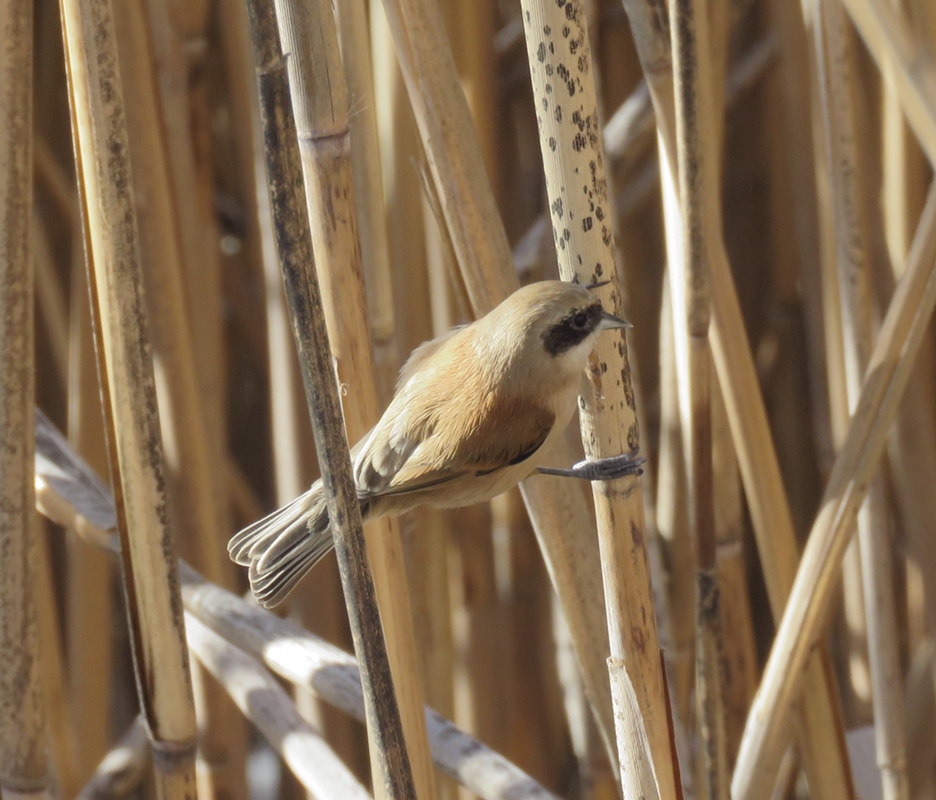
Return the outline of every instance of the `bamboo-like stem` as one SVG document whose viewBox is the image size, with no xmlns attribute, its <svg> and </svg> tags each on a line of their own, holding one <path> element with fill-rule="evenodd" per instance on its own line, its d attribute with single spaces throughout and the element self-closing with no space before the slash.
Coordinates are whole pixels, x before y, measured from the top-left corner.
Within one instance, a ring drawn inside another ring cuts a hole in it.
<svg viewBox="0 0 936 800">
<path fill-rule="evenodd" d="M 747 723 L 731 791 L 734 798 L 752 797 L 751 788 L 762 776 L 767 755 L 773 750 L 795 697 L 809 652 L 817 640 L 835 584 L 834 580 L 871 475 L 884 448 L 888 429 L 893 420 L 936 300 L 936 188 L 931 188 L 908 260 L 908 267 L 895 292 L 869 362 L 861 392 L 844 443 L 837 458 L 804 554 L 764 675 Z"/>
<path fill-rule="evenodd" d="M 870 264 L 866 237 L 867 215 L 862 205 L 863 189 L 861 178 L 857 111 L 854 103 L 856 63 L 850 25 L 843 9 L 838 4 L 819 0 L 813 6 L 813 32 L 820 71 L 828 165 L 834 165 L 829 178 L 835 222 L 849 401 L 853 412 L 873 342 Z M 910 797 L 907 777 L 900 662 L 898 648 L 891 548 L 885 493 L 881 477 L 876 478 L 868 490 L 868 496 L 858 517 L 859 540 L 866 606 L 878 764 L 881 770 L 885 800 L 905 800 Z"/>
<path fill-rule="evenodd" d="M 173 555 L 164 486 L 161 440 L 143 291 L 123 97 L 109 0 L 62 0 L 62 11 L 78 170 L 91 267 L 95 318 L 100 336 L 99 369 L 104 391 L 111 469 L 117 491 L 125 586 L 142 704 L 154 749 L 158 789 L 165 798 L 195 794 L 194 757 L 195 719 L 175 561 Z"/>
<path fill-rule="evenodd" d="M 220 498 L 215 488 L 219 471 L 209 442 L 207 420 L 211 417 L 204 403 L 210 394 L 202 390 L 195 356 L 196 342 L 186 305 L 179 217 L 175 209 L 169 146 L 160 123 L 160 108 L 151 87 L 157 84 L 143 4 L 138 0 L 127 0 L 114 6 L 115 29 L 118 40 L 123 84 L 132 102 L 127 104 L 127 123 L 139 224 L 141 258 L 157 365 L 157 388 L 178 547 L 215 582 L 228 587 L 233 583 L 233 566 L 225 551 Z M 205 797 L 218 796 L 230 800 L 243 796 L 246 732 L 231 700 L 214 681 L 202 679 L 194 684 L 200 698 L 198 775 L 200 788 Z"/>
<path fill-rule="evenodd" d="M 244 714 L 262 733 L 304 787 L 318 800 L 366 800 L 370 795 L 337 756 L 321 735 L 302 718 L 286 692 L 258 660 L 240 651 L 189 613 L 186 617 L 187 636 L 195 655 L 204 666 L 224 687 Z"/>
<path fill-rule="evenodd" d="M 45 798 L 49 773 L 44 743 L 46 734 L 40 693 L 39 644 L 35 590 L 38 557 L 33 526 L 34 488 L 29 476 L 35 440 L 30 428 L 35 387 L 34 362 L 32 238 L 33 176 L 32 137 L 33 8 L 31 2 L 8 0 L 0 5 L 0 115 L 5 129 L 0 142 L 0 473 L 3 477 L 0 502 L 0 652 L 4 653 L 0 679 L 0 794 L 5 798 Z"/>
<path fill-rule="evenodd" d="M 429 0 L 385 0 L 383 4 L 426 153 L 430 171 L 462 277 L 476 315 L 486 313 L 518 286 L 505 234 L 486 175 L 478 143 L 472 132 L 470 113 L 462 91 L 436 3 Z M 615 760 L 613 709 L 607 679 L 607 621 L 601 598 L 592 591 L 593 579 L 600 570 L 599 551 L 590 532 L 593 528 L 582 493 L 562 479 L 540 476 L 524 481 L 521 488 L 554 586 L 560 598 L 575 646 L 585 687 L 610 759 Z M 576 457 L 571 448 L 561 447 L 551 457 L 558 463 L 572 462 Z"/>
<path fill-rule="evenodd" d="M 796 573 L 797 550 L 792 521 L 741 312 L 723 240 L 719 234 L 711 242 L 710 262 L 713 315 L 710 336 L 715 367 L 727 408 L 774 618 L 781 615 Z M 847 756 L 840 733 L 835 692 L 819 654 L 809 665 L 799 736 L 804 737 L 803 754 L 812 779 L 810 784 L 816 797 L 831 800 L 851 796 L 851 784 Z M 648 82 L 659 128 L 660 156 L 663 173 L 676 164 L 672 70 L 669 48 L 667 13 L 660 0 L 623 0 L 635 37 L 638 53 Z M 765 771 L 761 794 L 771 791 L 772 784 Z M 774 748 L 770 755 L 776 762 L 783 755 Z M 667 224 L 668 244 L 675 234 Z"/>
<path fill-rule="evenodd" d="M 613 239 L 602 148 L 584 7 L 582 0 L 570 0 L 564 9 L 552 3 L 524 0 L 522 8 L 553 227 L 562 278 L 590 283 L 610 276 L 613 288 L 604 305 L 613 313 L 619 309 Z M 610 669 L 622 787 L 626 796 L 675 798 L 677 761 L 671 743 L 645 542 L 645 526 L 642 492 L 638 479 L 630 478 L 593 485 L 611 649 Z M 609 337 L 599 340 L 590 370 L 591 390 L 581 403 L 582 436 L 588 458 L 607 457 L 637 448 L 639 439 L 625 339 Z M 643 729 L 646 740 L 634 733 Z M 627 532 L 619 542 L 618 530 Z"/>
<path fill-rule="evenodd" d="M 336 4 L 335 9 L 349 99 L 354 105 L 354 112 L 349 120 L 359 236 L 368 302 L 369 320 L 374 339 L 378 346 L 388 344 L 394 334 L 395 326 L 388 234 L 384 214 L 384 197 L 376 114 L 374 103 L 375 96 L 366 5 L 364 0 L 350 0 Z"/>
<path fill-rule="evenodd" d="M 728 797 L 721 676 L 722 650 L 713 489 L 711 386 L 709 382 L 709 353 L 708 338 L 710 321 L 709 266 L 710 239 L 720 237 L 720 216 L 715 209 L 720 202 L 717 136 L 712 80 L 713 67 L 707 8 L 695 0 L 670 0 L 670 8 L 674 75 L 678 169 L 684 246 L 681 270 L 671 276 L 672 296 L 681 313 L 673 315 L 679 329 L 684 330 L 685 363 L 681 383 L 685 417 L 690 530 L 696 544 L 696 692 L 701 740 L 703 783 L 702 796 L 714 800 Z M 678 265 L 671 259 L 671 268 Z"/>
<path fill-rule="evenodd" d="M 150 763 L 150 752 L 145 724 L 142 717 L 138 717 L 112 749 L 107 752 L 88 782 L 77 796 L 75 800 L 119 800 L 132 794 L 143 781 Z"/>
<path fill-rule="evenodd" d="M 182 562 L 181 575 L 186 588 L 183 597 L 186 610 L 240 649 L 263 661 L 273 672 L 296 685 L 303 686 L 360 721 L 365 718 L 365 704 L 358 667 L 353 657 L 292 623 L 279 618 L 214 585 Z M 117 522 L 113 498 L 103 483 L 41 412 L 36 411 L 36 508 L 54 522 L 78 534 L 86 544 L 118 557 L 121 544 L 111 532 Z M 510 762 L 458 728 L 436 712 L 426 708 L 426 718 L 436 766 L 485 800 L 558 800 Z"/>
<path fill-rule="evenodd" d="M 296 180 L 302 169 L 284 58 L 273 3 L 268 0 L 256 0 L 249 7 L 260 94 L 268 174 L 277 245 L 301 367 L 322 474 L 355 649 L 359 655 L 369 729 L 375 743 L 372 754 L 380 757 L 374 780 L 382 783 L 388 798 L 415 797 L 414 776 L 407 756 L 402 725 L 381 625 L 349 456 L 320 292 L 313 258 L 312 243 L 302 183 Z"/>
<path fill-rule="evenodd" d="M 288 58 L 290 88 L 298 138 L 299 153 L 307 186 L 306 199 L 330 345 L 340 383 L 355 388 L 342 402 L 348 439 L 355 442 L 363 438 L 379 418 L 380 410 L 369 326 L 360 246 L 358 241 L 347 92 L 332 9 L 327 2 L 300 3 L 293 0 L 276 0 L 277 15 L 284 51 Z M 366 537 L 393 678 L 417 796 L 429 800 L 434 797 L 434 778 L 424 726 L 416 647 L 398 523 L 389 517 L 367 525 Z M 372 752 L 376 774 L 381 755 Z"/>
</svg>

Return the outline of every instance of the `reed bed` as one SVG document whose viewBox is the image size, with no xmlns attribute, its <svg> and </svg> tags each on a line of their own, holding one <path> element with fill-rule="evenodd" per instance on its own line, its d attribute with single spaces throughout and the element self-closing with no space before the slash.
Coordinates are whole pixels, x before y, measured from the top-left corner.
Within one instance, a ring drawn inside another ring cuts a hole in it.
<svg viewBox="0 0 936 800">
<path fill-rule="evenodd" d="M 429 800 L 724 800 L 936 800 L 936 333 L 936 14 L 926 0 L 336 0 L 0 0 L 0 795 L 9 798 L 381 798 Z M 553 468 L 639 450 L 644 474 L 595 483 L 539 474 L 488 504 L 453 510 L 426 509 L 362 524 L 349 453 L 390 403 L 398 371 L 418 344 L 486 313 L 523 284 L 547 278 L 593 284 L 606 309 L 633 322 L 633 329 L 601 334 L 583 379 L 577 419 L 548 457 Z M 224 546 L 233 533 L 301 493 L 322 475 L 337 546 L 276 614 L 258 607 Z"/>
</svg>

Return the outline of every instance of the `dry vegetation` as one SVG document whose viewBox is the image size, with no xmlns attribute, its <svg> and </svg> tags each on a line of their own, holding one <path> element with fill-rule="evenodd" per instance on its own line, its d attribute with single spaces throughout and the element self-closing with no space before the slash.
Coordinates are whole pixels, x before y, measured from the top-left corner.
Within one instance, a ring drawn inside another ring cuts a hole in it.
<svg viewBox="0 0 936 800">
<path fill-rule="evenodd" d="M 926 0 L 434 0 L 0 0 L 0 794 L 4 800 L 143 798 L 377 800 L 721 799 L 936 800 L 936 232 L 936 6 Z M 624 348 L 612 336 L 599 341 L 558 466 L 642 448 L 646 474 L 593 486 L 541 475 L 487 505 L 450 512 L 424 509 L 362 526 L 347 453 L 388 404 L 400 364 L 417 344 L 489 310 L 524 282 L 610 279 L 603 302 L 635 323 Z M 232 532 L 297 495 L 324 472 L 337 546 L 276 616 L 253 603 L 224 546 Z"/>
</svg>

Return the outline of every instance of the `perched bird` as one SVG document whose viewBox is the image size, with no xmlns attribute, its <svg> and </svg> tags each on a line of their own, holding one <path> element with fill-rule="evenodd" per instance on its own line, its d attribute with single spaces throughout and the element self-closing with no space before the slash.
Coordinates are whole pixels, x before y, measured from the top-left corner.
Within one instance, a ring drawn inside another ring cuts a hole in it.
<svg viewBox="0 0 936 800">
<path fill-rule="evenodd" d="M 541 458 L 551 441 L 562 435 L 575 409 L 581 375 L 600 331 L 629 327 L 629 323 L 605 311 L 593 289 L 602 284 L 584 285 L 546 280 L 521 288 L 482 318 L 421 345 L 412 354 L 400 373 L 394 398 L 376 426 L 351 451 L 355 481 L 365 521 L 389 513 L 400 514 L 416 506 L 457 507 L 484 501 L 504 492 L 536 471 L 600 480 L 640 473 L 636 452 L 596 462 L 583 462 L 569 470 L 540 468 Z M 228 547 L 232 560 L 248 568 L 251 587 L 260 604 L 271 608 L 281 602 L 309 570 L 333 547 L 322 483 L 318 482 L 290 503 L 233 536 Z"/>
</svg>

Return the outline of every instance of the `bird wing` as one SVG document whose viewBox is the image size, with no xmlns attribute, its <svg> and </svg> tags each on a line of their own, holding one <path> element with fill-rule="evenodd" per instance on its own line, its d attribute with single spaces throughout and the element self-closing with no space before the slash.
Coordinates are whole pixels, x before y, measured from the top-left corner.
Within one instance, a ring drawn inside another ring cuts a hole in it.
<svg viewBox="0 0 936 800">
<path fill-rule="evenodd" d="M 514 400 L 490 402 L 483 414 L 474 420 L 464 419 L 460 408 L 451 406 L 441 409 L 431 433 L 410 450 L 394 472 L 383 476 L 384 480 L 373 480 L 364 494 L 384 496 L 407 494 L 431 489 L 458 479 L 484 476 L 527 460 L 543 445 L 552 430 L 555 420 L 554 412 L 538 404 Z M 445 410 L 458 417 L 447 420 Z"/>
</svg>

